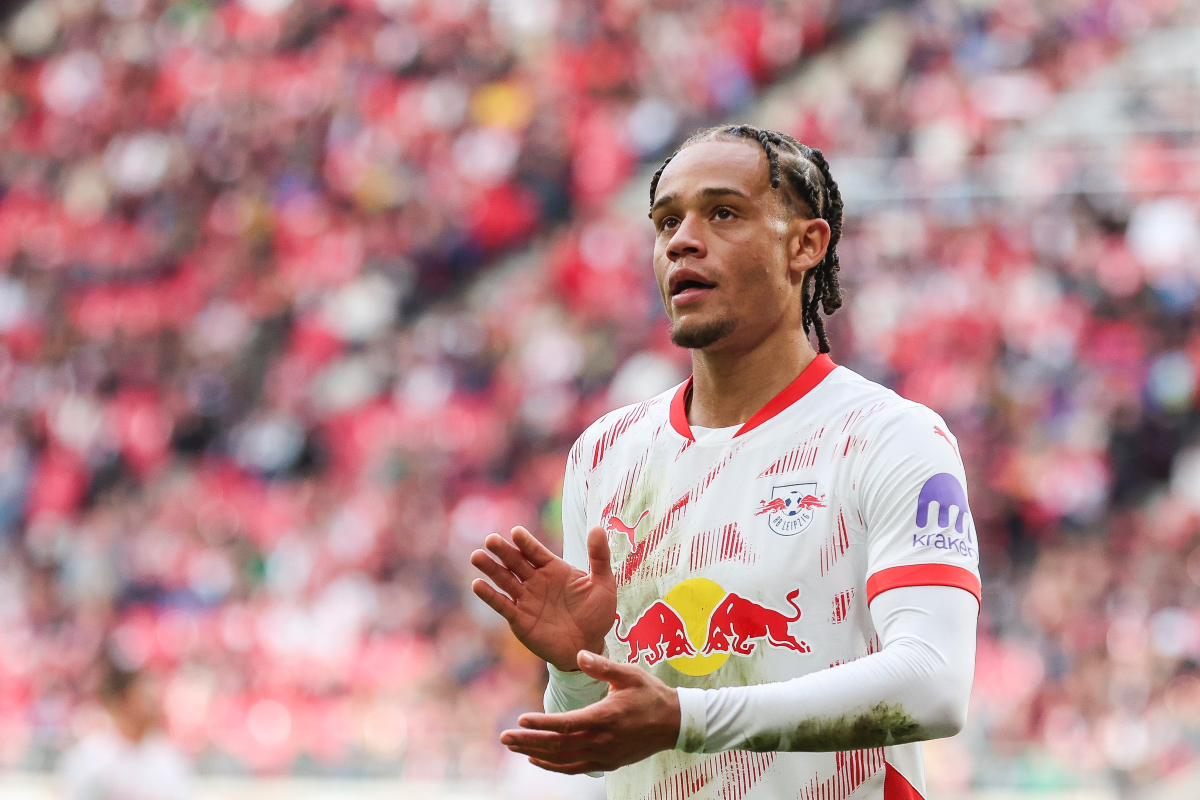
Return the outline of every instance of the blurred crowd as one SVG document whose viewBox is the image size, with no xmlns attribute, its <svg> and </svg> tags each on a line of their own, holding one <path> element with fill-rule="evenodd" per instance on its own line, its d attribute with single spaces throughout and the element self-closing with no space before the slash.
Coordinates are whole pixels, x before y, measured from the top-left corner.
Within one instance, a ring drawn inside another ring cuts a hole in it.
<svg viewBox="0 0 1200 800">
<path fill-rule="evenodd" d="M 156 677 L 169 736 L 207 772 L 400 773 L 414 778 L 489 777 L 502 767 L 495 733 L 539 702 L 544 670 L 470 594 L 467 556 L 489 532 L 521 524 L 556 543 L 562 470 L 572 440 L 601 413 L 662 391 L 687 376 L 688 354 L 672 347 L 649 268 L 650 226 L 615 199 L 697 125 L 751 114 L 829 153 L 835 177 L 883 162 L 898 203 L 847 179 L 848 221 L 841 251 L 848 306 L 830 320 L 835 359 L 942 412 L 961 440 L 983 549 L 984 605 L 972 725 L 960 739 L 929 748 L 933 784 L 1068 785 L 1098 774 L 1141 783 L 1194 762 L 1200 750 L 1200 324 L 1200 177 L 1194 109 L 1175 92 L 1147 92 L 1135 113 L 1175 123 L 1121 145 L 1115 190 L 1076 191 L 1091 164 L 1024 147 L 1025 171 L 987 192 L 978 166 L 1010 153 L 1060 98 L 1097 80 L 1146 36 L 1200 20 L 1188 0 L 921 0 L 875 15 L 873 3 L 524 0 L 184 0 L 33 0 L 8 20 L 0 55 L 0 766 L 42 769 L 104 720 L 94 686 L 100 657 Z"/>
</svg>

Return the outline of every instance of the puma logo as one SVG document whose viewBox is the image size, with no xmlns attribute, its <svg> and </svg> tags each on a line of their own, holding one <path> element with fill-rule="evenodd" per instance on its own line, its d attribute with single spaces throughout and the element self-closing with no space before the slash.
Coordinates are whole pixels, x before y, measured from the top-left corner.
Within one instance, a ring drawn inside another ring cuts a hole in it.
<svg viewBox="0 0 1200 800">
<path fill-rule="evenodd" d="M 641 523 L 650 513 L 647 508 L 632 526 L 625 525 L 621 519 L 615 515 L 610 516 L 606 525 L 607 530 L 612 533 L 619 533 L 624 534 L 628 537 L 631 547 L 636 546 L 635 534 L 637 528 Z"/>
</svg>

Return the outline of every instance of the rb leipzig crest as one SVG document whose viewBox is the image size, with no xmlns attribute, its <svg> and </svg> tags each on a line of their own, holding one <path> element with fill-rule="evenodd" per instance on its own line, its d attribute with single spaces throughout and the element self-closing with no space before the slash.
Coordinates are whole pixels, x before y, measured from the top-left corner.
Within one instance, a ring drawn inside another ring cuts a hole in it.
<svg viewBox="0 0 1200 800">
<path fill-rule="evenodd" d="M 816 509 L 825 507 L 824 495 L 816 496 L 817 483 L 805 483 L 773 487 L 771 500 L 760 501 L 760 508 L 756 511 L 756 515 L 768 515 L 767 519 L 770 529 L 778 535 L 789 536 L 799 534 L 808 528 L 814 517 Z"/>
</svg>

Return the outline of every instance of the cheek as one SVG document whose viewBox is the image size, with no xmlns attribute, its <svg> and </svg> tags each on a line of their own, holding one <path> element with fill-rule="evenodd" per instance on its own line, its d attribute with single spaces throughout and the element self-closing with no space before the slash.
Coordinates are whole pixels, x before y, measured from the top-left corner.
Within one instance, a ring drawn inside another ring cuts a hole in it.
<svg viewBox="0 0 1200 800">
<path fill-rule="evenodd" d="M 666 247 L 656 244 L 654 250 L 652 261 L 652 269 L 656 283 L 661 289 L 670 266 L 669 260 L 666 256 Z"/>
</svg>

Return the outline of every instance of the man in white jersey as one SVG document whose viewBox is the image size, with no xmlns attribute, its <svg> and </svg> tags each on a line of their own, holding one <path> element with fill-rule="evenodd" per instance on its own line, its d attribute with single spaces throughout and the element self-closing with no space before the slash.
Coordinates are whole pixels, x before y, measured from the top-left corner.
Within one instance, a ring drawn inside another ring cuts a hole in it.
<svg viewBox="0 0 1200 800">
<path fill-rule="evenodd" d="M 974 668 L 975 628 L 979 607 L 978 548 L 956 441 L 939 415 L 832 363 L 819 305 L 829 314 L 841 305 L 836 247 L 841 227 L 841 198 L 822 154 L 778 133 L 731 125 L 695 134 L 668 160 L 651 183 L 655 275 L 672 325 L 672 341 L 693 351 L 693 375 L 687 382 L 653 399 L 608 414 L 589 428 L 570 452 L 563 488 L 564 558 L 557 558 L 520 527 L 511 542 L 493 533 L 470 559 L 492 582 L 476 579 L 472 589 L 507 620 L 520 641 L 551 665 L 544 714 L 528 713 L 500 741 L 546 769 L 571 773 L 605 771 L 610 798 L 761 800 L 915 800 L 925 793 L 921 740 L 955 734 L 964 723 Z"/>
</svg>

